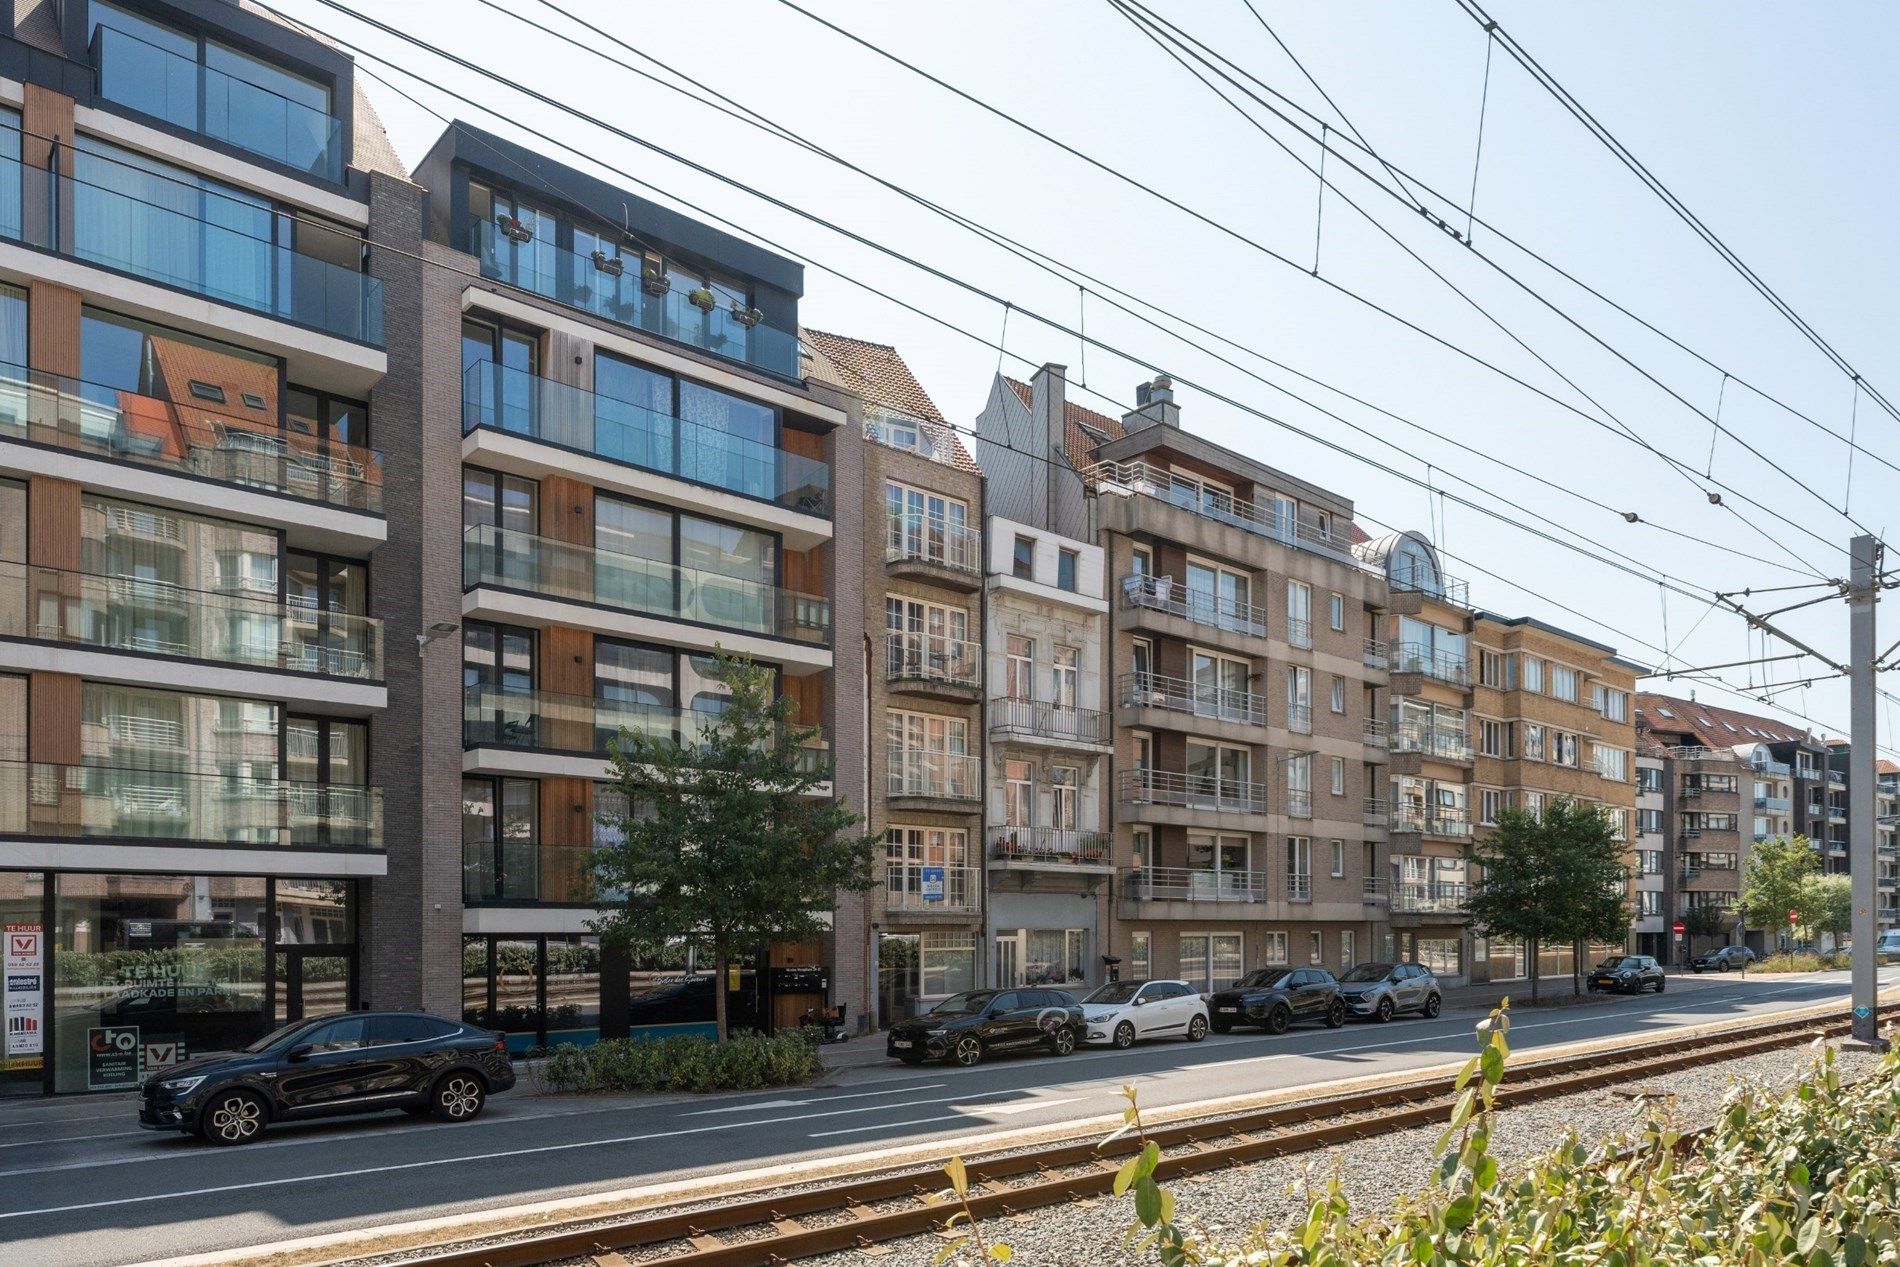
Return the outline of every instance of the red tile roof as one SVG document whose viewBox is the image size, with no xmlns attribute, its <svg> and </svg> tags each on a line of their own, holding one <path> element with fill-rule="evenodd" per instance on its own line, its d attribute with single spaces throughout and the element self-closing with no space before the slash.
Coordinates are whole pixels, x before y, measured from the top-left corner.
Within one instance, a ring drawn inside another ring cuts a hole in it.
<svg viewBox="0 0 1900 1267">
<path fill-rule="evenodd" d="M 1652 732 L 1689 734 L 1703 747 L 1730 748 L 1742 744 L 1812 739 L 1811 733 L 1803 728 L 1776 718 L 1660 694 L 1642 692 L 1636 696 L 1636 712 L 1639 725 Z"/>
<path fill-rule="evenodd" d="M 1123 438 L 1125 428 L 1120 420 L 1079 405 L 1065 399 L 1065 452 L 1071 464 L 1079 469 L 1092 465 L 1098 441 L 1089 436 L 1084 428 L 1092 428 L 1105 434 L 1111 440 Z M 1028 384 L 1005 375 L 1004 380 L 1026 406 L 1033 407 L 1033 388 Z"/>
<path fill-rule="evenodd" d="M 850 391 L 868 402 L 918 420 L 932 441 L 951 455 L 950 465 L 980 475 L 980 467 L 894 347 L 804 327 L 799 334 L 813 358 L 810 376 Z"/>
</svg>

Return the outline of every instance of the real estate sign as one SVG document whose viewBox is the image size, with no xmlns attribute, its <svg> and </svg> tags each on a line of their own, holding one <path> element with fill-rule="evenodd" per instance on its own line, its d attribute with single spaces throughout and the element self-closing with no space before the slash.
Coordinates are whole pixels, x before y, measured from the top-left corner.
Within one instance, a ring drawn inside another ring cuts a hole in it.
<svg viewBox="0 0 1900 1267">
<path fill-rule="evenodd" d="M 0 924 L 0 1001 L 0 1016 L 4 1017 L 4 1068 L 11 1070 L 39 1068 L 43 1059 L 42 1011 L 43 1007 L 42 926 L 36 922 Z"/>
</svg>

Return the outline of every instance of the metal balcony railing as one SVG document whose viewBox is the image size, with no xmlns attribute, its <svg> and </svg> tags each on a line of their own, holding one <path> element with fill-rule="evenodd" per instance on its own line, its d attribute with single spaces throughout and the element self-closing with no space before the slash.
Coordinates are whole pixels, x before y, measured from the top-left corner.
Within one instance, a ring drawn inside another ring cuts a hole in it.
<svg viewBox="0 0 1900 1267">
<path fill-rule="evenodd" d="M 1312 897 L 1312 879 L 1309 873 L 1290 873 L 1286 876 L 1285 883 L 1287 900 L 1297 902 L 1310 902 Z"/>
<path fill-rule="evenodd" d="M 1133 869 L 1124 876 L 1123 893 L 1138 901 L 1241 902 L 1258 902 L 1266 900 L 1270 873 L 1250 870 L 1221 870 L 1179 867 L 1147 867 Z"/>
<path fill-rule="evenodd" d="M 1362 896 L 1364 901 L 1376 903 L 1386 900 L 1385 882 L 1377 877 L 1367 876 L 1362 878 Z"/>
<path fill-rule="evenodd" d="M 1467 811 L 1448 808 L 1441 808 L 1428 811 L 1423 806 L 1406 805 L 1395 807 L 1391 820 L 1392 830 L 1422 833 L 1426 835 L 1450 838 L 1463 838 L 1471 835 L 1471 826 Z"/>
<path fill-rule="evenodd" d="M 1399 646 L 1397 658 L 1390 666 L 1393 672 L 1417 673 L 1461 687 L 1468 686 L 1470 679 L 1468 658 L 1442 652 L 1436 652 L 1423 644 L 1405 643 Z"/>
<path fill-rule="evenodd" d="M 1455 762 L 1470 762 L 1473 758 L 1472 746 L 1464 736 L 1447 732 L 1441 729 L 1421 724 L 1401 724 L 1392 736 L 1389 746 L 1392 751 L 1402 753 L 1417 753 Z"/>
<path fill-rule="evenodd" d="M 1363 799 L 1362 808 L 1362 817 L 1367 825 L 1383 825 L 1387 823 L 1390 813 L 1389 803 L 1381 797 L 1368 796 Z"/>
<path fill-rule="evenodd" d="M 1313 798 L 1311 790 L 1299 789 L 1289 789 L 1284 793 L 1285 813 L 1292 818 L 1310 819 L 1313 815 Z"/>
<path fill-rule="evenodd" d="M 1124 803 L 1177 806 L 1192 809 L 1259 814 L 1266 812 L 1267 801 L 1265 784 L 1248 781 L 1226 781 L 1214 776 L 1136 769 L 1122 772 L 1119 782 L 1121 799 Z"/>
<path fill-rule="evenodd" d="M 1167 470 L 1140 461 L 1095 463 L 1084 474 L 1099 492 L 1149 496 L 1199 516 L 1337 560 L 1364 567 L 1352 552 L 1353 543 L 1344 529 L 1336 529 L 1279 513 L 1275 507 L 1260 507 Z"/>
<path fill-rule="evenodd" d="M 976 576 L 982 575 L 983 564 L 980 529 L 942 517 L 919 513 L 891 514 L 887 519 L 886 562 L 921 562 Z"/>
<path fill-rule="evenodd" d="M 1421 593 L 1460 607 L 1469 607 L 1468 585 L 1466 581 L 1439 573 L 1408 569 L 1401 564 L 1388 578 L 1388 586 L 1392 591 Z"/>
<path fill-rule="evenodd" d="M 1289 703 L 1287 711 L 1287 729 L 1293 733 L 1311 734 L 1313 729 L 1312 712 L 1311 706 Z"/>
<path fill-rule="evenodd" d="M 1047 827 L 1028 827 L 1004 825 L 988 827 L 989 857 L 994 862 L 1075 865 L 1103 865 L 1108 861 L 1112 838 L 1105 832 Z"/>
<path fill-rule="evenodd" d="M 973 911 L 979 909 L 982 890 L 982 869 L 974 866 L 885 861 L 884 866 L 884 895 L 886 910 L 919 911 Z"/>
<path fill-rule="evenodd" d="M 463 587 L 492 586 L 739 631 L 823 645 L 830 641 L 831 607 L 828 598 L 786 589 L 760 580 L 678 565 L 670 562 L 579 545 L 507 529 L 481 525 L 466 528 L 463 537 Z"/>
<path fill-rule="evenodd" d="M 1310 648 L 1314 645 L 1311 620 L 1295 618 L 1290 616 L 1286 619 L 1287 640 L 1290 646 L 1301 648 Z"/>
<path fill-rule="evenodd" d="M 1395 913 L 1463 913 L 1468 899 L 1468 885 L 1461 882 L 1402 882 L 1395 886 L 1391 907 Z"/>
<path fill-rule="evenodd" d="M 961 687 L 980 687 L 982 683 L 982 647 L 978 642 L 925 633 L 891 632 L 886 635 L 886 681 L 932 682 Z"/>
<path fill-rule="evenodd" d="M 370 785 L 310 783 L 284 779 L 157 769 L 10 761 L 0 763 L 0 833 L 64 839 L 232 845 L 283 848 L 331 848 L 380 851 L 383 847 L 383 789 Z"/>
<path fill-rule="evenodd" d="M 1117 679 L 1118 698 L 1122 707 L 1154 707 L 1222 721 L 1261 726 L 1266 724 L 1265 697 L 1250 692 L 1228 689 L 1182 679 L 1149 673 L 1127 673 Z"/>
<path fill-rule="evenodd" d="M 973 755 L 937 752 L 893 747 L 888 750 L 887 777 L 887 795 L 960 800 L 978 800 L 981 793 L 981 773 L 978 759 Z"/>
<path fill-rule="evenodd" d="M 990 732 L 997 737 L 1029 737 L 1081 744 L 1104 745 L 1109 741 L 1109 716 L 1097 710 L 1063 707 L 1047 701 L 1006 698 L 990 699 L 987 710 Z"/>
<path fill-rule="evenodd" d="M 1268 614 L 1265 608 L 1202 591 L 1191 591 L 1171 578 L 1136 574 L 1123 578 L 1123 602 L 1126 607 L 1159 611 L 1181 617 L 1195 623 L 1261 638 L 1266 637 Z"/>
<path fill-rule="evenodd" d="M 1384 669 L 1388 667 L 1389 659 L 1389 646 L 1385 641 L 1369 637 L 1364 639 L 1363 650 L 1363 661 L 1366 666 L 1377 669 Z"/>
<path fill-rule="evenodd" d="M 1367 716 L 1363 721 L 1362 731 L 1364 745 L 1383 748 L 1389 747 L 1390 736 L 1388 723 L 1382 719 Z"/>
</svg>

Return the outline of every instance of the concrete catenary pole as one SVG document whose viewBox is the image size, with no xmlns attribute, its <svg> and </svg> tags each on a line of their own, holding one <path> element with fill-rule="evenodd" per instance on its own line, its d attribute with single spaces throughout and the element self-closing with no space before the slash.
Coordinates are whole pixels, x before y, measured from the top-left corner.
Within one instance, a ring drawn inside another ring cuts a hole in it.
<svg viewBox="0 0 1900 1267">
<path fill-rule="evenodd" d="M 1876 603 L 1881 544 L 1871 535 L 1853 537 L 1850 547 L 1851 567 L 1848 600 L 1850 619 L 1850 711 L 1851 741 L 1848 776 L 1850 836 L 1849 852 L 1853 908 L 1851 969 L 1852 1035 L 1858 1041 L 1878 1045 L 1876 935 L 1876 711 L 1875 707 Z"/>
</svg>

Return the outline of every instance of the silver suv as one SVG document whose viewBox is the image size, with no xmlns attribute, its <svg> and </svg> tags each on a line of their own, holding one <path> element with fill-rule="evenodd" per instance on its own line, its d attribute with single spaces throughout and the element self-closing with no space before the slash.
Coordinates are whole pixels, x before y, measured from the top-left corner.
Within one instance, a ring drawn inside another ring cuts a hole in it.
<svg viewBox="0 0 1900 1267">
<path fill-rule="evenodd" d="M 1338 988 L 1351 1016 L 1388 1021 L 1398 1013 L 1413 1012 L 1428 1018 L 1439 1016 L 1442 1005 L 1442 993 L 1438 982 L 1429 970 L 1418 964 L 1375 963 L 1359 964 L 1338 979 Z"/>
</svg>

